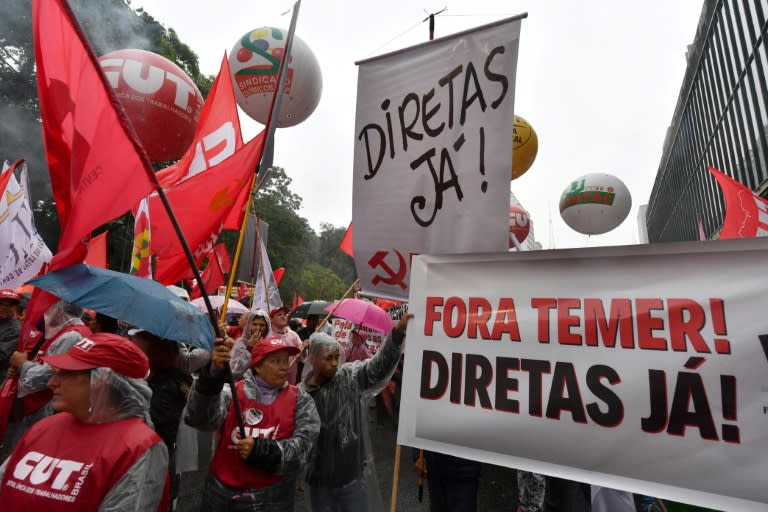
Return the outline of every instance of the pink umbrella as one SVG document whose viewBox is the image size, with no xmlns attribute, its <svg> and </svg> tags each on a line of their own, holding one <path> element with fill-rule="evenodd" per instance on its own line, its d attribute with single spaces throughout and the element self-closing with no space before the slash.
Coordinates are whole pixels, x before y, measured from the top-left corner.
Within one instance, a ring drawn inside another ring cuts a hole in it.
<svg viewBox="0 0 768 512">
<path fill-rule="evenodd" d="M 324 309 L 327 312 L 332 312 L 334 316 L 348 320 L 354 323 L 368 328 L 374 331 L 382 333 L 386 335 L 392 330 L 394 323 L 386 311 L 369 301 L 361 299 L 343 299 L 340 304 L 337 300 Z"/>
</svg>

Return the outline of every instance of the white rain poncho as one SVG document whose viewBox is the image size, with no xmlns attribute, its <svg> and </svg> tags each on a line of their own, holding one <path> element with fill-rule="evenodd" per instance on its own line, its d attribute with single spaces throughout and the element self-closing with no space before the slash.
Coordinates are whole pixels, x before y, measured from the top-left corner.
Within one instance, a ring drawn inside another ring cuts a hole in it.
<svg viewBox="0 0 768 512">
<path fill-rule="evenodd" d="M 149 403 L 152 393 L 145 380 L 130 378 L 119 374 L 108 368 L 95 368 L 90 371 L 90 413 L 87 423 L 105 424 L 104 428 L 109 428 L 108 423 L 132 417 L 140 417 L 152 428 L 149 416 Z M 148 449 L 110 490 L 98 508 L 99 512 L 133 510 L 138 511 L 155 509 L 164 492 L 168 463 L 168 452 L 163 442 L 157 442 Z M 0 469 L 0 481 L 6 469 L 7 460 Z M 73 441 L 87 443 L 89 439 L 77 439 Z"/>
<path fill-rule="evenodd" d="M 63 354 L 83 338 L 78 331 L 71 331 L 60 334 L 62 330 L 73 325 L 84 325 L 80 318 L 84 310 L 79 306 L 62 301 L 59 301 L 48 308 L 44 314 L 44 324 L 45 338 L 54 340 L 46 350 L 46 354 L 51 355 Z M 52 375 L 52 369 L 48 364 L 32 360 L 23 363 L 19 368 L 19 375 L 17 396 L 21 398 L 48 389 L 47 385 Z M 9 445 L 15 445 L 24 433 L 35 423 L 53 413 L 51 404 L 49 401 L 45 406 L 23 417 L 8 435 L 7 437 Z"/>
<path fill-rule="evenodd" d="M 368 511 L 383 511 L 383 503 L 379 491 L 368 429 L 368 404 L 373 396 L 386 386 L 395 370 L 400 358 L 405 332 L 393 330 L 381 348 L 371 359 L 344 364 L 340 359 L 338 370 L 332 378 L 320 386 L 311 385 L 319 361 L 330 352 L 338 350 L 343 359 L 343 351 L 335 339 L 324 333 L 316 333 L 311 336 L 303 379 L 301 386 L 314 398 L 321 421 L 321 429 L 312 462 L 307 470 L 306 481 L 310 488 L 310 500 L 315 503 L 333 501 L 329 491 L 345 488 L 345 495 L 355 494 L 349 501 L 355 510 Z"/>
<path fill-rule="evenodd" d="M 247 313 L 244 320 L 243 333 L 235 342 L 230 352 L 230 366 L 232 371 L 233 379 L 236 381 L 242 378 L 246 370 L 250 367 L 252 356 L 248 343 L 252 335 L 252 323 L 254 318 L 262 318 L 266 323 L 266 329 L 262 333 L 262 337 L 266 336 L 271 330 L 271 324 L 268 313 L 262 310 L 255 310 L 257 311 Z"/>
</svg>

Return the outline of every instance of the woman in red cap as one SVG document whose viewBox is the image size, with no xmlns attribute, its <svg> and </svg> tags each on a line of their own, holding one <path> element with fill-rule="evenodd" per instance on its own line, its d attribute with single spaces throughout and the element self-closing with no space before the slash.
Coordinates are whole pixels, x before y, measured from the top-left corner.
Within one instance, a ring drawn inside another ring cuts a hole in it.
<svg viewBox="0 0 768 512">
<path fill-rule="evenodd" d="M 98 333 L 82 339 L 64 354 L 44 356 L 43 360 L 54 369 L 48 385 L 53 392 L 53 410 L 57 413 L 38 422 L 29 429 L 0 470 L 0 501 L 4 512 L 36 510 L 77 511 L 116 510 L 150 511 L 168 509 L 167 450 L 160 438 L 147 424 L 151 392 L 144 379 L 149 369 L 147 358 L 134 344 L 119 336 L 108 333 Z"/>
<path fill-rule="evenodd" d="M 185 414 L 185 423 L 201 430 L 219 432 L 219 441 L 214 454 L 204 492 L 201 510 L 232 511 L 293 511 L 297 474 L 308 461 L 320 429 L 320 420 L 313 400 L 308 394 L 287 382 L 290 357 L 299 352 L 298 348 L 286 345 L 278 336 L 260 340 L 253 348 L 251 366 L 235 386 L 246 434 L 244 439 L 240 437 L 237 419 L 229 389 L 223 391 L 224 369 L 230 359 L 230 353 L 222 340 L 217 340 L 209 367 L 203 370 L 192 388 Z"/>
</svg>

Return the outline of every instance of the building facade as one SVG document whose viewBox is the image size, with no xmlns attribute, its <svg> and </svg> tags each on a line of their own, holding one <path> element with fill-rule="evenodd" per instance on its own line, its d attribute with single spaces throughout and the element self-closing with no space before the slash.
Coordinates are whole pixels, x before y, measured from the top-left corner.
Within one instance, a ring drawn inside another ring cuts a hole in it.
<svg viewBox="0 0 768 512">
<path fill-rule="evenodd" d="M 759 193 L 768 196 L 768 109 L 768 0 L 705 0 L 695 38 L 687 53 L 688 65 L 672 121 L 666 135 L 662 157 L 647 209 L 646 225 L 649 242 L 699 240 L 699 218 L 706 238 L 717 238 L 722 224 L 725 210 L 723 197 L 716 182 L 707 169 L 711 165 Z"/>
</svg>

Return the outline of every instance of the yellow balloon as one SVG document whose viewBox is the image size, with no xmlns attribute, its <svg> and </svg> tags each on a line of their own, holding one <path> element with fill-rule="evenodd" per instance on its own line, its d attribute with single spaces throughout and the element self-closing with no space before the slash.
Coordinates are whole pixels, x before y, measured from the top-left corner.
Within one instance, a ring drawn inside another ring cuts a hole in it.
<svg viewBox="0 0 768 512">
<path fill-rule="evenodd" d="M 513 150 L 512 161 L 512 171 L 511 180 L 518 178 L 528 171 L 537 156 L 538 146 L 538 138 L 534 129 L 526 120 L 519 116 L 515 116 L 513 128 L 513 137 L 512 146 Z"/>
</svg>

